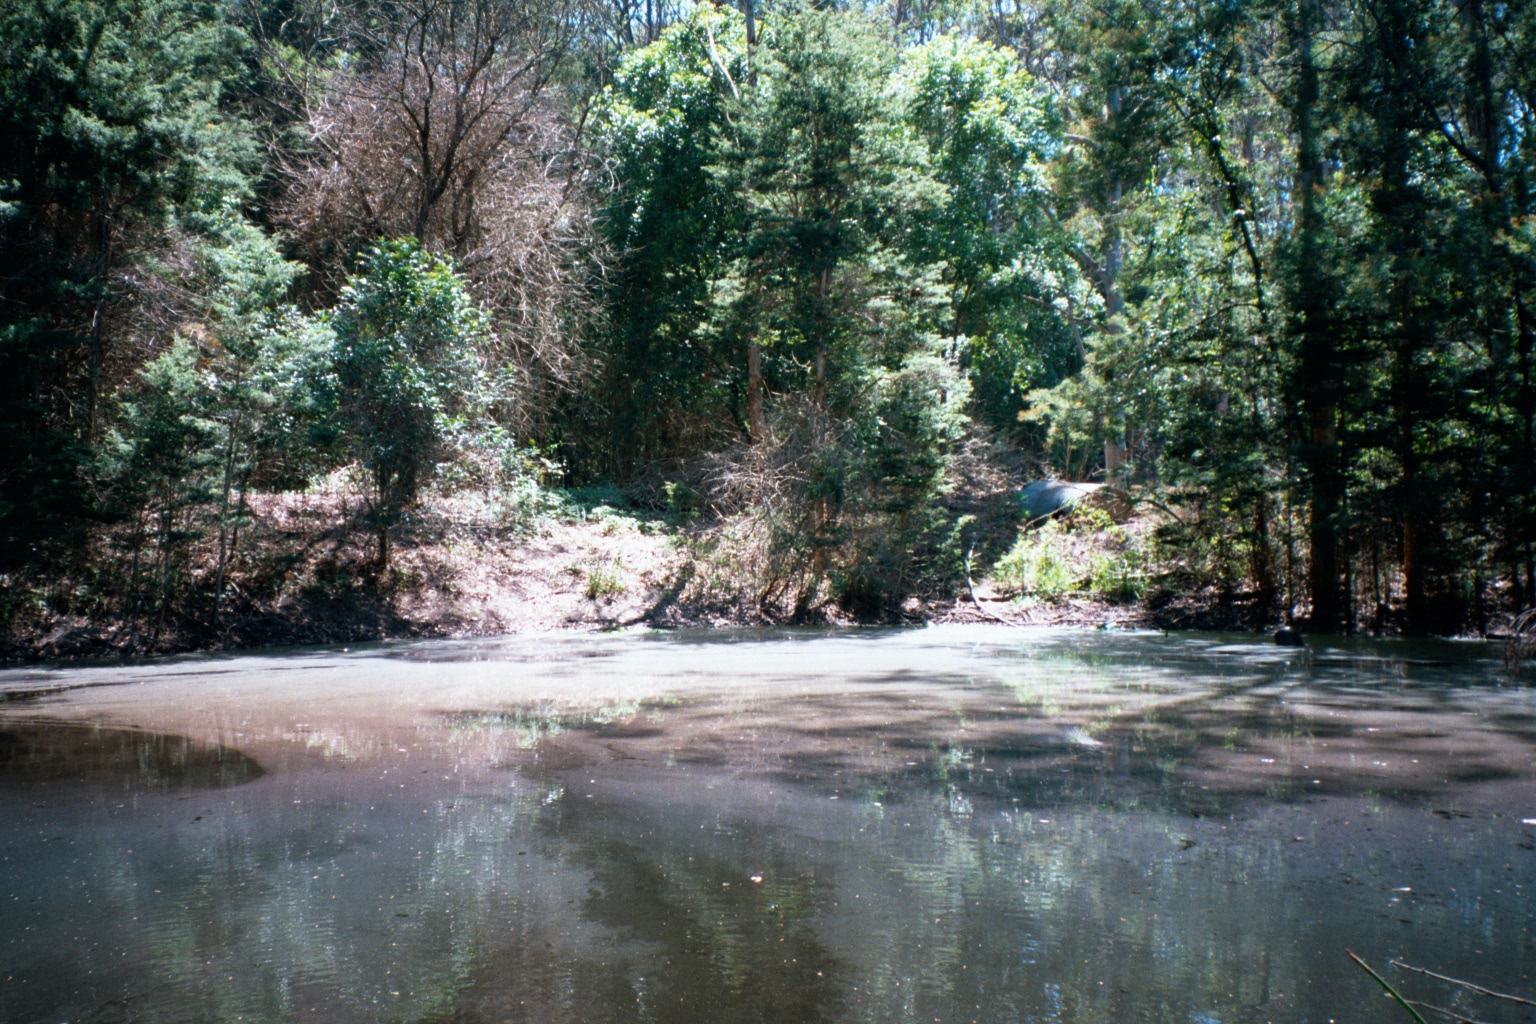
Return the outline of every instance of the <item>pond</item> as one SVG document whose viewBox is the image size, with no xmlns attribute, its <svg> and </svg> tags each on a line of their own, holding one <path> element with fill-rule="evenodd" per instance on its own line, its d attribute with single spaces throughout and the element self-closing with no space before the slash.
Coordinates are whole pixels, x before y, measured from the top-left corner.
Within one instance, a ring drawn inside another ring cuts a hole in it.
<svg viewBox="0 0 1536 1024">
<path fill-rule="evenodd" d="M 1409 996 L 1485 1021 L 1531 1021 L 1536 1011 L 1388 965 L 1395 959 L 1507 993 L 1536 993 L 1536 688 L 1507 674 L 1493 646 L 1344 640 L 1295 651 L 1247 637 L 944 626 L 910 630 L 713 632 L 420 642 L 0 674 L 0 1022 L 949 1022 L 1304 1022 L 1409 1020 L 1345 954 L 1352 948 Z"/>
</svg>

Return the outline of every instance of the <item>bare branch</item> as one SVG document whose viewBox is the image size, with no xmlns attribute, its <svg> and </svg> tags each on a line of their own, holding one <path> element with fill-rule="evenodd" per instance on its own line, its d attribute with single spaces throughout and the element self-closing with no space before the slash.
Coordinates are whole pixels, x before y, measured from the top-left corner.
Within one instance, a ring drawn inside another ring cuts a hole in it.
<svg viewBox="0 0 1536 1024">
<path fill-rule="evenodd" d="M 1485 996 L 1529 1006 L 1536 1006 L 1536 1001 L 1522 997 L 1499 993 L 1475 984 L 1450 977 L 1422 968 L 1416 967 L 1408 964 L 1399 959 L 1390 960 L 1392 966 L 1437 979 L 1469 990 Z"/>
<path fill-rule="evenodd" d="M 489 357 L 516 370 L 525 391 L 512 416 L 519 428 L 549 402 L 550 390 L 570 385 L 582 364 L 574 336 L 593 308 L 590 295 L 595 242 L 585 181 L 588 168 L 548 87 L 574 43 L 573 0 L 554 0 L 513 5 L 484 0 L 399 0 L 385 8 L 353 11 L 355 60 L 313 84 L 303 120 L 311 143 L 307 152 L 286 162 L 288 192 L 277 214 L 316 272 L 322 292 L 340 286 L 352 254 L 381 236 L 415 235 L 428 249 L 453 254 L 496 319 L 499 348 Z"/>
</svg>

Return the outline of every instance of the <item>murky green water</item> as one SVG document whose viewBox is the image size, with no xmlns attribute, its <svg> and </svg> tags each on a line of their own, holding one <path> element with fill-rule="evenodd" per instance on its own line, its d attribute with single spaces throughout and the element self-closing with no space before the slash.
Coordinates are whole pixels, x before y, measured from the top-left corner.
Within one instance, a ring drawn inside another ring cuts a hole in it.
<svg viewBox="0 0 1536 1024">
<path fill-rule="evenodd" d="M 1489 647 L 1365 642 L 1301 652 L 1232 639 L 944 627 L 904 632 L 548 637 L 173 661 L 147 666 L 0 673 L 0 936 L 0 1022 L 221 1021 L 1326 1022 L 1407 1020 L 1344 955 L 1352 947 L 1415 997 L 1490 1021 L 1532 1021 L 1533 1007 L 1482 998 L 1386 965 L 1394 957 L 1503 991 L 1536 994 L 1536 688 L 1508 679 Z"/>
</svg>

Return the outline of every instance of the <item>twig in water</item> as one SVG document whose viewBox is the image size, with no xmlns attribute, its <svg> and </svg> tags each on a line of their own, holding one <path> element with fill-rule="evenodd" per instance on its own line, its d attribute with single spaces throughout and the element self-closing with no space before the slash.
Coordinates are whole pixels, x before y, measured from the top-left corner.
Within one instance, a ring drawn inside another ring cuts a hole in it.
<svg viewBox="0 0 1536 1024">
<path fill-rule="evenodd" d="M 1478 1021 L 1456 1011 L 1420 1001 L 1410 1000 L 1412 1004 L 1443 1015 L 1452 1019 L 1455 1024 L 1488 1024 L 1488 1022 Z"/>
<path fill-rule="evenodd" d="M 1347 955 L 1366 972 L 1386 991 L 1388 995 L 1402 1005 L 1419 1024 L 1428 1024 L 1420 1013 L 1382 977 L 1375 971 L 1359 956 L 1351 950 L 1346 949 Z"/>
<path fill-rule="evenodd" d="M 1475 984 L 1450 977 L 1425 969 L 1412 966 L 1399 959 L 1395 959 L 1390 962 L 1393 966 L 1424 975 L 1468 989 L 1479 994 L 1524 1005 L 1536 1007 L 1536 1001 L 1522 997 L 1498 993 Z"/>
</svg>

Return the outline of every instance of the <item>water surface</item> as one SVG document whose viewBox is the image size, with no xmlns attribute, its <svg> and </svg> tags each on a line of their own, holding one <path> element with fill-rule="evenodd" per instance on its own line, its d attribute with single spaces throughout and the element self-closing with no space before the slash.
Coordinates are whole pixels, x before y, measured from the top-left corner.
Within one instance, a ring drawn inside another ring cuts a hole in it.
<svg viewBox="0 0 1536 1024">
<path fill-rule="evenodd" d="M 1535 1020 L 1531 1006 L 1489 1000 L 1386 965 L 1395 958 L 1528 997 L 1536 987 L 1536 689 L 1506 676 L 1493 649 L 1471 644 L 1349 643 L 1296 652 L 1245 638 L 938 626 L 924 630 L 531 637 L 173 660 L 148 665 L 0 672 L 0 1021 L 671 1022 L 1314 1022 L 1406 1019 L 1344 955 L 1354 948 L 1414 997 L 1487 1021 Z"/>
</svg>

